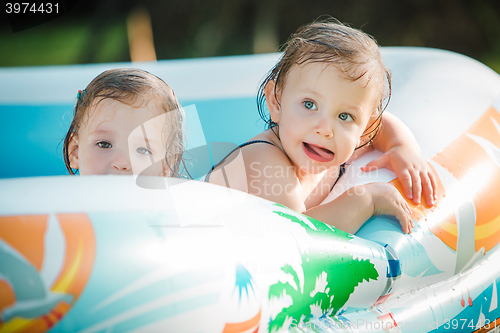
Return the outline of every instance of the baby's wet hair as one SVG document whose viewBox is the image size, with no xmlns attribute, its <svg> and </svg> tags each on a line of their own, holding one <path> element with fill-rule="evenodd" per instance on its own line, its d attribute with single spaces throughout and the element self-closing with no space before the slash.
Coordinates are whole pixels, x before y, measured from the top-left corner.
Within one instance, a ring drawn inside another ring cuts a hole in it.
<svg viewBox="0 0 500 333">
<path fill-rule="evenodd" d="M 286 78 L 293 66 L 317 62 L 331 64 L 344 73 L 347 79 L 354 81 L 365 78 L 368 85 L 374 85 L 380 87 L 380 98 L 377 107 L 377 117 L 368 127 L 362 135 L 362 141 L 358 149 L 371 142 L 380 129 L 381 117 L 390 99 L 391 93 L 391 74 L 385 65 L 377 43 L 374 38 L 360 30 L 352 28 L 335 19 L 331 19 L 314 22 L 299 28 L 280 49 L 283 53 L 277 63 L 267 74 L 259 88 L 257 99 L 257 105 L 260 116 L 266 124 L 266 128 L 273 128 L 279 124 L 273 122 L 267 110 L 265 94 L 265 87 L 269 82 L 274 81 L 274 95 L 277 100 L 277 92 L 283 89 L 286 83 Z"/>
<path fill-rule="evenodd" d="M 144 70 L 127 68 L 125 69 L 114 69 L 105 71 L 93 79 L 86 88 L 78 93 L 72 122 L 64 140 L 63 151 L 64 162 L 69 173 L 74 175 L 75 171 L 70 167 L 69 150 L 70 143 L 73 137 L 78 134 L 84 123 L 89 120 L 97 105 L 104 99 L 113 99 L 131 106 L 142 106 L 155 99 L 164 112 L 168 114 L 165 131 L 168 135 L 165 142 L 167 150 L 165 160 L 169 168 L 169 177 L 181 177 L 180 166 L 183 162 L 182 155 L 184 151 L 184 138 L 182 129 L 183 119 L 183 111 L 172 89 L 160 78 Z"/>
</svg>

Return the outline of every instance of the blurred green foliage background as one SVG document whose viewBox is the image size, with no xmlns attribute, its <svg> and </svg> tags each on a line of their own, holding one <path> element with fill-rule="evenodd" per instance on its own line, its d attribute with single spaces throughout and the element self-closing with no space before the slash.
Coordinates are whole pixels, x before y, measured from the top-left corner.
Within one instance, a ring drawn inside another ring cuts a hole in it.
<svg viewBox="0 0 500 333">
<path fill-rule="evenodd" d="M 381 46 L 422 46 L 450 50 L 473 57 L 500 73 L 500 0 L 315 0 L 147 0 L 143 1 L 127 0 L 89 0 L 79 2 L 66 14 L 42 25 L 14 33 L 5 17 L 0 20 L 0 66 L 28 66 L 130 61 L 128 22 L 132 14 L 139 9 L 149 13 L 157 59 L 171 59 L 246 54 L 276 51 L 297 28 L 324 15 L 328 15 L 374 36 Z"/>
</svg>

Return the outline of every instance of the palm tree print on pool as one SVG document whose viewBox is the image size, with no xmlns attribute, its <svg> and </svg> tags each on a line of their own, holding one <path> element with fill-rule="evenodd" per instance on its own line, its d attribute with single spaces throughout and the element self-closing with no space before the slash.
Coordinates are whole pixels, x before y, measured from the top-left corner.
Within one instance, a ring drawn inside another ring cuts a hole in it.
<svg viewBox="0 0 500 333">
<path fill-rule="evenodd" d="M 313 239 L 309 248 L 301 253 L 301 264 L 303 271 L 303 289 L 301 285 L 299 275 L 289 263 L 282 266 L 281 270 L 292 277 L 296 287 L 287 282 L 279 282 L 269 287 L 269 299 L 280 298 L 285 294 L 291 297 L 293 301 L 291 305 L 283 309 L 269 322 L 269 332 L 273 332 L 283 327 L 288 318 L 294 323 L 307 322 L 311 319 L 311 308 L 315 305 L 320 307 L 323 316 L 334 315 L 343 307 L 356 287 L 363 281 L 376 280 L 379 275 L 374 265 L 369 260 L 355 259 L 352 254 L 348 252 L 349 246 L 337 246 L 340 244 L 347 244 L 352 240 L 353 236 L 307 216 L 301 216 L 307 219 L 309 223 L 294 215 L 276 210 L 275 213 L 301 225 Z M 316 288 L 317 281 L 326 277 L 326 285 L 323 290 L 313 293 Z M 335 246 L 324 246 L 324 240 L 328 242 Z"/>
</svg>

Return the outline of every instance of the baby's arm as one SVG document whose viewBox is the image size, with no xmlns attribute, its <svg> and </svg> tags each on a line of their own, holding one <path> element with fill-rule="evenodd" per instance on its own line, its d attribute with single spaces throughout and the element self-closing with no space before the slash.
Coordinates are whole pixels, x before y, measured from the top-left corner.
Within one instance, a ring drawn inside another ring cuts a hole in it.
<svg viewBox="0 0 500 333">
<path fill-rule="evenodd" d="M 404 193 L 407 198 L 412 199 L 415 204 L 420 204 L 420 199 L 422 192 L 428 206 L 433 206 L 437 197 L 437 185 L 435 177 L 428 164 L 420 155 L 420 149 L 414 137 L 409 128 L 393 115 L 388 113 L 384 113 L 380 132 L 374 140 L 373 146 L 384 153 L 381 157 L 372 161 L 362 168 L 363 171 L 368 171 L 379 168 L 386 168 L 395 172 L 402 185 Z"/>
<path fill-rule="evenodd" d="M 330 202 L 307 210 L 304 214 L 323 222 L 334 226 L 337 228 L 353 234 L 373 215 L 389 215 L 394 216 L 399 220 L 402 229 L 404 233 L 411 233 L 414 224 L 410 217 L 411 211 L 408 204 L 394 186 L 384 183 L 371 183 L 369 184 L 352 187 L 337 198 Z"/>
</svg>

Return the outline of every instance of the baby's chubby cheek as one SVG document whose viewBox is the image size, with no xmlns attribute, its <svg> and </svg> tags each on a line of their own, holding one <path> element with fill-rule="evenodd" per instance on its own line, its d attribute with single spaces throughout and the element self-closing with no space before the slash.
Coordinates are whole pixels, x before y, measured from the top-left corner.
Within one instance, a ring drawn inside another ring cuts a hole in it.
<svg viewBox="0 0 500 333">
<path fill-rule="evenodd" d="M 80 175 L 103 175 L 108 174 L 108 169 L 105 162 L 102 157 L 95 156 L 91 155 L 83 155 L 80 161 L 80 166 L 79 171 Z"/>
</svg>

